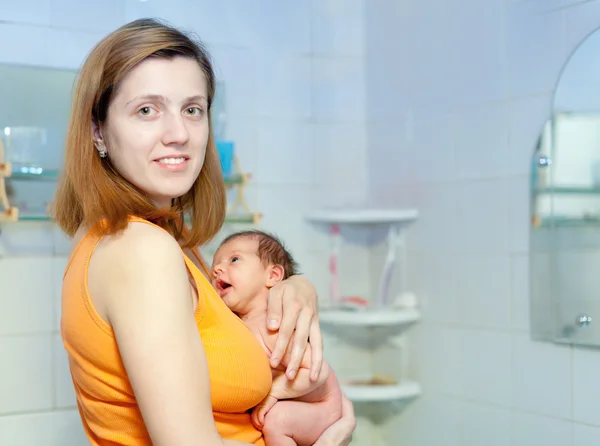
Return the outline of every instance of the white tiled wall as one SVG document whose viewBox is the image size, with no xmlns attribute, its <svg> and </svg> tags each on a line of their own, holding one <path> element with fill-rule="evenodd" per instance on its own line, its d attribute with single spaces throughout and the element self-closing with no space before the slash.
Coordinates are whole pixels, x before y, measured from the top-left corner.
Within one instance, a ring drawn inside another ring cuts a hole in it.
<svg viewBox="0 0 600 446">
<path fill-rule="evenodd" d="M 529 340 L 528 266 L 529 262 L 529 168 L 535 141 L 549 113 L 553 89 L 568 55 L 588 33 L 600 25 L 600 2 L 567 0 L 490 0 L 395 2 L 374 1 L 366 3 L 366 61 L 369 161 L 369 196 L 380 204 L 418 207 L 422 215 L 409 234 L 412 287 L 422 300 L 425 321 L 413 332 L 412 373 L 421 380 L 426 393 L 389 426 L 389 444 L 420 446 L 539 446 L 566 446 L 600 442 L 600 410 L 597 377 L 600 372 L 600 353 L 592 349 L 572 348 Z"/>
<path fill-rule="evenodd" d="M 339 202 L 361 202 L 367 191 L 364 47 L 364 13 L 361 0 L 270 1 L 128 0 L 87 1 L 73 0 L 5 0 L 0 2 L 0 63 L 9 63 L 77 69 L 88 51 L 105 34 L 128 21 L 143 16 L 160 17 L 191 30 L 209 45 L 220 80 L 225 83 L 228 115 L 227 136 L 235 142 L 242 165 L 254 175 L 247 195 L 252 207 L 264 214 L 263 227 L 281 235 L 298 258 L 306 275 L 315 281 L 322 296 L 327 294 L 326 271 L 327 236 L 304 222 L 303 215 L 311 208 Z M 3 225 L 0 240 L 0 446 L 79 446 L 84 444 L 66 362 L 58 331 L 60 281 L 65 262 L 65 243 L 46 224 Z M 364 294 L 368 289 L 367 257 L 360 246 L 349 246 L 357 268 L 345 271 L 346 285 L 355 293 Z M 332 346 L 327 349 L 332 361 L 343 362 L 344 353 Z"/>
</svg>

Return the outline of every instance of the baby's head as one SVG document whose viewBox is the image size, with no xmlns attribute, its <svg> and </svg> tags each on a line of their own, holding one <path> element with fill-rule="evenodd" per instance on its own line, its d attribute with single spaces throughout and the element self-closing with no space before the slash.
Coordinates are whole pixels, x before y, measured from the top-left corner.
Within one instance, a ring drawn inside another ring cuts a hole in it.
<svg viewBox="0 0 600 446">
<path fill-rule="evenodd" d="M 261 231 L 245 231 L 230 235 L 225 239 L 217 250 L 213 258 L 212 271 L 212 282 L 219 295 L 231 310 L 239 314 L 245 314 L 256 305 L 265 305 L 269 289 L 279 282 L 297 273 L 297 265 L 291 254 L 287 251 L 281 242 L 274 236 Z M 264 298 L 264 302 L 259 301 L 259 297 Z"/>
</svg>

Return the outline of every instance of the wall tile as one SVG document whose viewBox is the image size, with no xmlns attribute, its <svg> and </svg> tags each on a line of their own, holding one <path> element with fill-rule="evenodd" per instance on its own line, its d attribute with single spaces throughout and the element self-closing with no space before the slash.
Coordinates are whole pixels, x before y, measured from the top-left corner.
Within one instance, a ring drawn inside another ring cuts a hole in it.
<svg viewBox="0 0 600 446">
<path fill-rule="evenodd" d="M 312 75 L 312 113 L 316 120 L 327 122 L 340 121 L 364 122 L 366 118 L 365 113 L 366 104 L 364 59 L 356 57 L 338 58 L 313 58 Z"/>
<path fill-rule="evenodd" d="M 66 31 L 61 29 L 34 27 L 18 24 L 0 24 L 0 62 L 8 63 L 69 69 L 77 69 L 81 64 L 85 56 L 103 35 L 104 33 L 72 31 Z M 11 43 L 16 41 L 20 42 L 18 46 Z"/>
<path fill-rule="evenodd" d="M 509 240 L 509 218 L 508 214 L 509 204 L 508 186 L 512 181 L 508 179 L 498 179 L 494 180 L 461 182 L 457 184 L 456 194 L 457 202 L 454 211 L 457 216 L 457 232 L 453 237 L 462 250 L 471 253 L 508 253 L 510 245 Z"/>
<path fill-rule="evenodd" d="M 398 422 L 390 425 L 386 433 L 387 444 L 397 444 L 399 438 L 404 444 L 430 446 L 438 445 L 451 446 L 462 446 L 460 419 L 462 403 L 452 398 L 434 395 L 424 395 L 408 407 L 398 419 Z M 435 428 L 432 428 L 432 420 L 435 420 Z"/>
<path fill-rule="evenodd" d="M 453 123 L 451 115 L 434 107 L 408 109 L 400 114 L 406 131 L 406 138 L 409 146 L 414 153 L 413 163 L 411 169 L 412 180 L 418 182 L 437 182 L 451 181 L 455 178 L 456 162 L 456 146 L 453 131 Z M 387 174 L 395 177 L 394 165 L 387 165 L 391 171 Z M 407 162 L 402 159 L 401 164 Z"/>
<path fill-rule="evenodd" d="M 436 253 L 421 251 L 410 251 L 408 255 L 407 266 L 409 286 L 410 290 L 415 293 L 419 300 L 423 314 L 427 321 L 454 323 L 459 321 L 459 282 L 458 271 L 461 264 L 457 259 L 457 255 L 452 253 Z"/>
<path fill-rule="evenodd" d="M 600 391 L 595 383 L 597 372 L 600 368 L 600 356 L 595 349 L 575 348 L 573 352 L 573 419 L 576 421 L 596 426 L 600 426 Z"/>
<path fill-rule="evenodd" d="M 262 184 L 302 184 L 308 186 L 313 183 L 313 173 L 314 159 L 318 152 L 313 142 L 313 125 L 306 121 L 299 121 L 270 118 L 259 118 L 257 125 L 257 160 L 256 173 L 254 180 Z"/>
<path fill-rule="evenodd" d="M 561 69 L 567 55 L 565 44 L 565 31 L 563 15 L 559 12 L 541 13 L 532 10 L 530 4 L 518 2 L 507 5 L 506 29 L 508 70 L 508 82 L 509 94 L 511 98 L 518 98 L 543 93 L 549 93 L 554 89 Z"/>
<path fill-rule="evenodd" d="M 509 130 L 507 125 L 509 117 L 508 110 L 504 103 L 496 103 L 469 108 L 452 115 L 452 121 L 454 129 L 455 145 L 455 159 L 456 179 L 463 179 L 496 178 L 511 173 L 519 167 L 512 164 L 512 157 L 507 156 L 509 144 Z"/>
<path fill-rule="evenodd" d="M 36 446 L 42 444 L 49 446 L 81 446 L 89 444 L 84 432 L 77 410 L 46 412 L 0 417 L 0 444 L 8 446 Z"/>
<path fill-rule="evenodd" d="M 62 343 L 62 339 L 59 334 L 52 335 L 53 365 L 54 388 L 55 400 L 54 405 L 58 408 L 71 408 L 76 407 L 76 399 L 69 367 L 67 354 Z"/>
<path fill-rule="evenodd" d="M 531 185 L 530 176 L 521 175 L 523 176 L 513 177 L 508 181 L 507 188 L 507 192 L 509 199 L 508 208 L 508 223 L 509 235 L 508 247 L 511 252 L 516 253 L 525 253 L 530 251 L 530 235 L 532 218 L 531 201 Z"/>
<path fill-rule="evenodd" d="M 260 84 L 258 65 L 261 61 L 257 60 L 251 49 L 219 45 L 208 47 L 212 58 L 217 80 L 224 84 L 224 91 L 225 109 L 228 126 L 231 121 L 231 126 L 242 125 L 237 123 L 239 121 L 243 122 L 249 119 L 255 119 L 262 91 L 256 89 Z"/>
<path fill-rule="evenodd" d="M 529 414 L 516 412 L 513 416 L 512 428 L 513 430 L 513 446 L 530 446 L 534 445 L 557 446 L 571 446 L 572 434 L 572 426 L 570 422 Z"/>
<path fill-rule="evenodd" d="M 220 15 L 211 14 L 213 20 L 206 20 L 198 21 L 197 15 L 193 15 L 190 9 L 196 2 L 185 0 L 156 0 L 150 1 L 128 0 L 120 0 L 123 5 L 121 14 L 124 15 L 124 22 L 128 22 L 142 18 L 160 18 L 175 26 L 183 27 L 188 30 L 197 32 L 200 39 L 205 40 L 213 35 L 205 31 L 213 26 L 218 27 L 223 25 Z M 203 2 L 206 8 L 210 8 L 210 4 L 218 5 L 223 2 Z"/>
<path fill-rule="evenodd" d="M 458 255 L 454 258 L 456 275 L 459 317 L 460 322 L 466 325 L 488 328 L 495 328 L 508 329 L 510 325 L 510 259 L 507 254 L 499 255 Z"/>
<path fill-rule="evenodd" d="M 2 292 L 0 296 L 0 335 L 13 334 L 19 334 L 51 332 L 54 328 L 54 309 L 53 300 L 49 291 L 49 285 L 52 280 L 52 257 L 8 257 L 0 259 L 0 283 L 2 283 Z"/>
<path fill-rule="evenodd" d="M 291 118 L 307 120 L 312 116 L 312 102 L 315 96 L 311 94 L 311 73 L 313 61 L 309 57 L 276 51 L 258 51 L 254 54 L 256 74 L 256 114 L 264 117 Z"/>
<path fill-rule="evenodd" d="M 312 20 L 310 2 L 273 2 L 269 0 L 258 0 L 251 3 L 227 0 L 222 2 L 230 18 L 229 26 L 219 30 L 225 35 L 224 29 L 236 36 L 236 46 L 244 45 L 259 48 L 268 48 L 289 53 L 306 55 L 310 53 L 310 29 Z M 207 4 L 212 2 L 201 2 L 202 8 Z"/>
<path fill-rule="evenodd" d="M 506 446 L 511 444 L 511 413 L 509 410 L 472 403 L 463 403 L 460 407 L 461 437 L 461 446 Z"/>
<path fill-rule="evenodd" d="M 10 1 L 3 5 L 1 17 L 3 21 L 27 24 L 47 26 L 50 24 L 50 20 L 51 0 L 25 0 L 23 1 Z M 30 13 L 33 10 L 35 14 Z"/>
<path fill-rule="evenodd" d="M 600 442 L 600 427 L 595 427 L 578 424 L 573 424 L 573 445 L 588 445 L 595 444 Z"/>
<path fill-rule="evenodd" d="M 429 322 L 425 321 L 414 328 L 410 333 L 411 347 L 411 362 L 409 366 L 414 372 L 415 379 L 418 379 L 429 394 L 459 395 L 462 391 L 460 384 L 464 366 L 460 362 L 460 345 L 461 335 L 459 331 L 444 325 Z"/>
<path fill-rule="evenodd" d="M 458 362 L 460 366 L 460 378 L 456 386 L 462 397 L 477 401 L 490 403 L 510 408 L 511 402 L 511 338 L 509 334 L 465 329 L 457 331 L 458 353 Z"/>
<path fill-rule="evenodd" d="M 415 225 L 409 241 L 411 249 L 433 252 L 456 253 L 461 245 L 458 238 L 464 234 L 464 228 L 459 226 L 459 216 L 457 212 L 459 201 L 458 185 L 452 182 L 445 182 L 441 183 L 434 183 L 417 187 L 411 189 L 412 198 L 419 213 L 419 218 Z"/>
<path fill-rule="evenodd" d="M 312 53 L 318 55 L 329 55 L 362 56 L 365 51 L 365 20 L 363 0 L 342 1 L 338 0 L 311 0 L 312 8 L 311 32 L 312 44 Z"/>
<path fill-rule="evenodd" d="M 529 299 L 530 295 L 530 269 L 529 265 L 530 261 L 528 256 L 524 255 L 511 255 L 511 265 L 511 326 L 514 331 L 528 332 L 530 325 L 530 303 Z"/>
<path fill-rule="evenodd" d="M 348 123 L 317 123 L 312 126 L 312 139 L 309 146 L 306 150 L 312 152 L 313 174 L 312 183 L 318 186 L 332 187 L 349 183 L 367 186 L 366 166 L 367 162 L 367 138 L 365 126 L 346 122 Z"/>
<path fill-rule="evenodd" d="M 558 347 L 551 344 L 531 341 L 528 334 L 513 335 L 512 348 L 512 395 L 514 407 L 521 410 L 563 419 L 568 419 L 571 414 L 571 403 L 572 399 L 571 384 L 573 377 L 571 367 L 571 352 L 569 347 Z"/>
<path fill-rule="evenodd" d="M 29 411 L 47 410 L 52 408 L 53 401 L 52 354 L 51 335 L 39 335 L 0 337 L 0 358 L 4 358 L 0 364 L 0 414 L 8 414 Z"/>
<path fill-rule="evenodd" d="M 3 225 L 0 229 L 0 255 L 13 257 L 20 256 L 51 256 L 54 251 L 54 246 L 51 225 L 46 223 L 28 222 L 17 225 Z"/>
<path fill-rule="evenodd" d="M 75 0 L 51 0 L 50 21 L 52 26 L 59 28 L 90 30 L 94 30 L 106 32 L 110 32 L 119 27 L 125 23 L 125 9 L 124 0 L 109 0 L 101 2 L 82 2 Z"/>
</svg>

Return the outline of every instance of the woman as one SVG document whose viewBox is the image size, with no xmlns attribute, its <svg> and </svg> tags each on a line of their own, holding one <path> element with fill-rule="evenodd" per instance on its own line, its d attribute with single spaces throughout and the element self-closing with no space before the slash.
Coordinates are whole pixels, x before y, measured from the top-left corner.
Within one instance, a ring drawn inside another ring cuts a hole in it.
<svg viewBox="0 0 600 446">
<path fill-rule="evenodd" d="M 195 247 L 213 238 L 225 219 L 225 190 L 210 123 L 210 107 L 216 83 L 207 52 L 179 31 L 153 20 L 141 20 L 125 25 L 102 40 L 89 55 L 79 75 L 67 139 L 65 166 L 55 201 L 55 219 L 63 230 L 74 237 L 74 248 L 64 274 L 61 331 L 68 356 L 80 414 L 88 438 L 93 445 L 152 445 L 162 446 L 264 444 L 262 434 L 251 425 L 249 411 L 268 394 L 271 384 L 269 361 L 249 331 L 223 304 L 205 277 L 206 269 Z M 270 321 L 283 313 L 277 347 L 270 360 L 275 366 L 289 347 L 295 357 L 286 373 L 293 379 L 309 337 L 314 350 L 312 378 L 317 380 L 322 362 L 321 335 L 315 318 L 316 296 L 311 285 L 295 276 L 275 290 L 269 305 Z M 347 445 L 355 424 L 351 404 L 346 401 L 346 415 L 320 437 L 317 445 Z M 182 225 L 184 211 L 192 217 L 191 230 Z"/>
</svg>

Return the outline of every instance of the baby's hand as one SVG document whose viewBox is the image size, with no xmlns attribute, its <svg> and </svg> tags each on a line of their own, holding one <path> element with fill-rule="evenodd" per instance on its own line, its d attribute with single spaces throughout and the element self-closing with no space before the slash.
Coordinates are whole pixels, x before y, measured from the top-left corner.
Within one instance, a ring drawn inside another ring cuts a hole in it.
<svg viewBox="0 0 600 446">
<path fill-rule="evenodd" d="M 252 424 L 259 430 L 263 430 L 265 418 L 267 414 L 273 407 L 278 400 L 277 398 L 270 394 L 266 398 L 253 409 L 251 417 Z"/>
</svg>

